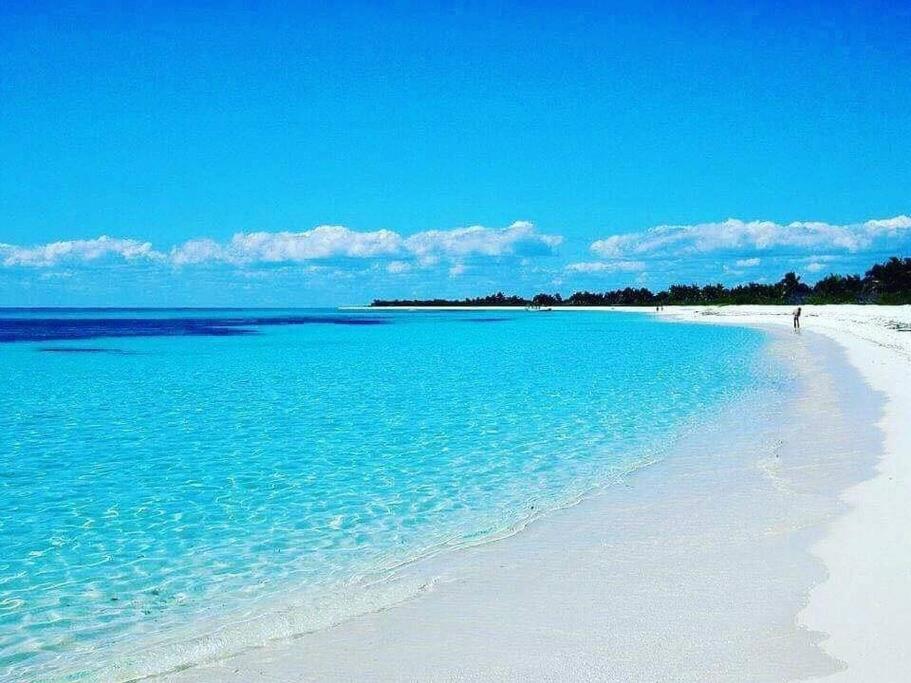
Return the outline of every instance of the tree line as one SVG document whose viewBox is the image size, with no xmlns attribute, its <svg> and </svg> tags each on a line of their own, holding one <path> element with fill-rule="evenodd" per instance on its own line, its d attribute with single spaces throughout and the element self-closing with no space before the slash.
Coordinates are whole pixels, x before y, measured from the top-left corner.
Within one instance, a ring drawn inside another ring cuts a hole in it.
<svg viewBox="0 0 911 683">
<path fill-rule="evenodd" d="M 653 292 L 647 288 L 630 287 L 602 292 L 578 291 L 565 299 L 558 293 L 538 293 L 530 299 L 514 295 L 509 296 L 499 292 L 488 296 L 456 300 L 438 299 L 391 300 L 375 299 L 371 305 L 375 307 L 458 306 L 612 306 L 765 304 L 830 304 L 853 303 L 876 304 L 911 304 L 911 258 L 893 257 L 884 262 L 873 265 L 863 276 L 830 274 L 811 285 L 805 284 L 795 272 L 788 272 L 775 284 L 751 283 L 728 287 L 722 284 L 696 285 L 675 284 L 662 291 Z"/>
</svg>

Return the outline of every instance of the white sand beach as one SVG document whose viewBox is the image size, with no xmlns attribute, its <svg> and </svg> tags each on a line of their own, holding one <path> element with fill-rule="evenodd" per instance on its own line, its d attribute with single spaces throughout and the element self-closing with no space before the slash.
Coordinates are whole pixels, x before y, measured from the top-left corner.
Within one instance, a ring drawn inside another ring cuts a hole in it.
<svg viewBox="0 0 911 683">
<path fill-rule="evenodd" d="M 875 476 L 845 492 L 844 497 L 851 510 L 831 524 L 825 537 L 811 548 L 825 562 L 828 578 L 811 592 L 809 605 L 798 615 L 799 622 L 811 629 L 830 634 L 823 643 L 824 650 L 848 665 L 838 678 L 853 681 L 877 681 L 900 680 L 911 668 L 911 651 L 905 642 L 911 630 L 911 593 L 908 589 L 908 578 L 911 573 L 911 544 L 908 526 L 911 511 L 911 306 L 804 306 L 802 330 L 823 333 L 840 344 L 868 384 L 888 399 L 879 423 L 884 439 Z M 725 323 L 791 325 L 791 309 L 767 306 L 665 308 L 663 315 Z"/>
<path fill-rule="evenodd" d="M 911 307 L 806 306 L 800 335 L 791 332 L 791 307 L 670 307 L 658 315 L 703 323 L 761 325 L 772 332 L 772 351 L 792 366 L 802 385 L 800 396 L 770 423 L 752 419 L 745 407 L 681 438 L 675 456 L 571 507 L 545 516 L 509 538 L 440 556 L 404 569 L 394 582 L 423 581 L 425 588 L 394 607 L 362 615 L 288 641 L 264 642 L 259 648 L 162 677 L 172 681 L 439 680 L 789 680 L 826 677 L 854 681 L 900 681 L 911 667 L 905 636 L 911 632 L 911 593 L 906 589 L 911 557 L 907 528 L 911 513 L 911 419 L 911 313 Z"/>
</svg>

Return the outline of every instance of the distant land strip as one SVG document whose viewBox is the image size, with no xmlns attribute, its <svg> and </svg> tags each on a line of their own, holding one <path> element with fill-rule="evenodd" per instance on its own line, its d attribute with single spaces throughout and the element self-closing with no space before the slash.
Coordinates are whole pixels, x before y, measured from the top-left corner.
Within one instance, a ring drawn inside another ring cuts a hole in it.
<svg viewBox="0 0 911 683">
<path fill-rule="evenodd" d="M 873 265 L 863 276 L 830 274 L 810 286 L 792 271 L 787 273 L 775 284 L 751 283 L 728 287 L 720 283 L 701 286 L 694 284 L 675 284 L 662 291 L 653 292 L 647 288 L 630 287 L 602 292 L 579 291 L 566 298 L 557 293 L 538 293 L 530 299 L 515 295 L 506 295 L 501 292 L 482 297 L 453 300 L 439 298 L 431 299 L 400 299 L 390 300 L 376 299 L 371 303 L 371 307 L 506 306 L 525 307 L 530 306 L 557 307 L 592 306 L 718 305 L 833 304 L 857 303 L 862 304 L 911 304 L 911 258 L 892 257 L 884 262 Z"/>
</svg>

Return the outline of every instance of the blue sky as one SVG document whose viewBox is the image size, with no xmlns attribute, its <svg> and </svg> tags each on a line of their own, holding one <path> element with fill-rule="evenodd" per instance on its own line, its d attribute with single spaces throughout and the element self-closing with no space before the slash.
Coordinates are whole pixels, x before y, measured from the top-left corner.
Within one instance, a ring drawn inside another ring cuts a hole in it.
<svg viewBox="0 0 911 683">
<path fill-rule="evenodd" d="M 167 3 L 26 3 L 10 0 L 0 5 L 0 305 L 302 305 L 362 302 L 376 296 L 469 296 L 499 289 L 524 293 L 643 284 L 655 288 L 677 281 L 773 280 L 792 267 L 811 280 L 830 271 L 861 271 L 877 258 L 911 252 L 911 152 L 911 7 L 907 2 L 742 3 L 366 3 Z"/>
</svg>

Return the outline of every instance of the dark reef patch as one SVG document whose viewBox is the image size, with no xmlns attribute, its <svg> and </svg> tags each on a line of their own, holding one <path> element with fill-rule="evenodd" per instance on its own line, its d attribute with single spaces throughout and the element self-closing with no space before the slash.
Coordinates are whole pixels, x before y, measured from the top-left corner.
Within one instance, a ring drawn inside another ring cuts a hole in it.
<svg viewBox="0 0 911 683">
<path fill-rule="evenodd" d="M 37 349 L 38 352 L 49 353 L 78 354 L 98 354 L 121 355 L 136 355 L 129 351 L 113 348 L 91 347 L 42 347 Z"/>
<path fill-rule="evenodd" d="M 181 317 L 163 318 L 0 318 L 0 343 L 31 342 L 109 338 L 169 336 L 235 336 L 257 334 L 256 328 L 268 326 L 305 325 L 309 324 L 367 326 L 386 324 L 392 321 L 384 318 L 353 315 L 303 315 L 296 316 Z"/>
</svg>

